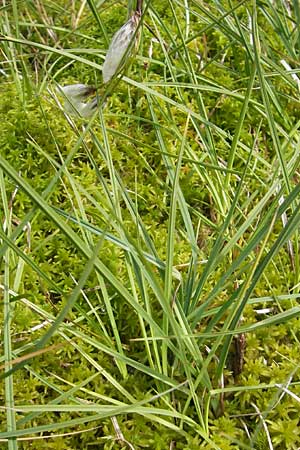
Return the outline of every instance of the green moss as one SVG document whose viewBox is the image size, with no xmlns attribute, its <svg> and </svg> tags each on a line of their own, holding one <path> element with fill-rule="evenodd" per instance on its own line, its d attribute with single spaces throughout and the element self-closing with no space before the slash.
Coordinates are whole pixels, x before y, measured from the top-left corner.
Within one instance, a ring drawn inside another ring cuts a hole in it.
<svg viewBox="0 0 300 450">
<path fill-rule="evenodd" d="M 92 248 L 101 230 L 111 234 L 103 238 L 98 258 L 163 330 L 165 316 L 157 292 L 165 291 L 165 272 L 142 258 L 141 250 L 150 253 L 152 247 L 161 261 L 166 261 L 171 197 L 170 167 L 174 171 L 183 140 L 185 145 L 179 183 L 197 238 L 199 264 L 187 268 L 192 252 L 186 229 L 186 221 L 178 201 L 175 223 L 173 264 L 183 279 L 173 278 L 172 299 L 163 299 L 172 309 L 177 321 L 175 306 L 185 308 L 192 300 L 233 200 L 250 151 L 253 150 L 234 214 L 225 232 L 213 268 L 203 285 L 197 306 L 203 305 L 223 275 L 252 239 L 274 201 L 275 193 L 226 255 L 221 252 L 280 175 L 278 160 L 258 78 L 255 82 L 233 163 L 234 174 L 226 188 L 225 173 L 210 166 L 227 163 L 248 82 L 252 61 L 242 39 L 237 37 L 237 17 L 248 40 L 248 9 L 242 5 L 236 10 L 237 16 L 219 17 L 238 2 L 224 2 L 220 9 L 213 3 L 209 7 L 219 20 L 214 21 L 196 3 L 191 7 L 190 31 L 195 37 L 185 45 L 189 55 L 180 50 L 182 42 L 169 1 L 154 2 L 153 10 L 159 20 L 152 22 L 150 14 L 145 18 L 156 33 L 165 40 L 171 66 L 167 67 L 162 47 L 154 41 L 153 58 L 146 71 L 143 64 L 152 36 L 145 26 L 142 56 L 135 61 L 128 75 L 156 92 L 155 98 L 145 90 L 120 82 L 107 101 L 103 111 L 113 166 L 123 185 L 118 186 L 120 216 L 114 202 L 114 182 L 110 177 L 110 168 L 104 156 L 104 135 L 98 120 L 91 127 L 100 144 L 99 149 L 88 132 L 84 144 L 80 144 L 68 169 L 55 185 L 47 199 L 48 203 L 76 220 L 61 217 L 87 246 Z M 118 401 L 125 403 L 148 401 L 171 386 L 129 365 L 127 377 L 120 370 L 120 361 L 96 347 L 95 342 L 120 353 L 118 336 L 125 356 L 159 373 L 165 337 L 152 341 L 153 326 L 139 317 L 135 308 L 105 279 L 103 288 L 101 276 L 92 271 L 74 307 L 63 321 L 64 330 L 77 348 L 56 333 L 49 342 L 50 350 L 27 361 L 28 366 L 14 374 L 15 404 L 50 404 L 63 394 L 92 377 L 85 386 L 66 397 L 63 403 L 87 402 L 111 405 Z M 245 428 L 253 439 L 253 448 L 267 449 L 269 444 L 255 407 L 263 414 L 275 449 L 294 449 L 299 448 L 299 403 L 274 385 L 298 382 L 299 319 L 259 329 L 254 333 L 247 333 L 243 371 L 235 380 L 228 362 L 223 371 L 225 387 L 240 386 L 240 391 L 224 395 L 224 416 L 215 417 L 221 406 L 209 410 L 209 438 L 221 450 L 241 448 L 251 444 Z M 0 88 L 0 153 L 41 196 L 75 145 L 86 123 L 75 118 L 75 133 L 46 91 L 39 88 L 44 75 L 52 88 L 52 77 L 61 84 L 78 83 L 101 84 L 101 76 L 87 64 L 75 62 L 67 66 L 68 58 L 22 45 L 22 54 L 30 77 L 32 92 L 25 93 L 22 104 L 13 77 L 9 76 Z M 86 266 L 86 260 L 70 240 L 44 212 L 36 211 L 30 221 L 30 244 L 25 230 L 15 242 L 53 282 L 61 292 L 55 292 L 33 267 L 26 264 L 17 293 L 44 311 L 42 316 L 19 299 L 14 302 L 12 341 L 15 358 L 30 354 L 33 345 L 50 326 L 36 330 L 48 315 L 56 317 L 68 301 Z M 283 53 L 293 66 L 295 55 L 288 54 L 278 22 L 274 28 L 261 7 L 258 19 L 262 48 L 262 62 L 271 99 L 271 110 L 287 162 L 296 155 L 293 126 L 299 119 L 298 93 L 289 74 L 275 73 Z M 42 16 L 29 2 L 20 5 L 21 32 L 24 38 L 60 49 L 81 49 L 80 56 L 101 64 L 100 55 L 108 46 L 91 10 L 85 8 L 77 29 L 70 34 L 70 13 L 63 2 L 43 2 L 47 16 L 58 27 L 55 40 L 44 27 L 24 26 L 23 21 L 41 22 Z M 125 439 L 137 448 L 197 450 L 215 448 L 199 436 L 199 429 L 171 417 L 122 412 L 117 418 Z M 274 315 L 297 304 L 297 300 L 278 301 L 277 296 L 297 291 L 300 282 L 284 245 L 261 276 L 251 297 L 273 296 L 274 301 L 246 305 L 241 326 L 254 323 L 263 318 L 254 309 L 271 307 Z M 105 419 L 64 429 L 66 436 L 21 442 L 24 449 L 126 449 L 125 443 L 118 442 L 110 419 Z M 205 360 L 216 338 L 200 339 L 215 316 L 213 308 L 221 308 L 248 279 L 259 252 L 260 242 L 243 263 L 232 272 L 192 330 L 200 334 L 199 347 Z M 180 412 L 199 424 L 197 408 L 184 392 L 174 392 L 151 401 L 147 406 Z M 125 2 L 105 2 L 99 12 L 109 38 L 124 22 L 127 12 Z M 58 423 L 81 417 L 81 413 L 60 413 L 46 412 L 24 423 L 25 414 L 17 413 L 18 428 Z M 13 230 L 36 205 L 20 188 L 11 207 Z M 187 380 L 186 366 L 169 351 L 167 355 L 167 373 L 175 383 Z M 192 383 L 196 383 L 200 362 L 193 359 L 188 344 L 185 357 Z M 221 386 L 215 372 L 222 353 L 221 346 L 207 368 L 214 389 Z M 283 228 L 279 219 L 271 229 L 263 256 L 267 255 Z M 10 269 L 11 287 L 18 276 L 18 255 L 12 255 Z M 205 411 L 207 391 L 197 380 L 199 406 Z M 185 10 L 176 3 L 177 19 L 187 34 Z M 16 186 L 5 174 L 5 192 L 9 200 Z M 139 260 L 121 248 L 125 241 L 124 234 L 137 253 Z M 227 310 L 211 330 L 219 332 L 228 316 Z M 188 84 L 199 80 L 198 89 L 172 85 L 173 81 Z M 155 278 L 145 277 L 141 267 L 150 265 Z M 298 169 L 289 174 L 291 187 L 297 185 Z M 137 212 L 148 235 L 146 240 L 137 223 Z M 203 116 L 202 104 L 210 124 L 209 128 L 195 114 Z M 176 348 L 180 346 L 169 323 L 168 331 Z M 185 130 L 187 117 L 182 108 L 195 113 Z M 6 416 L 1 412 L 1 432 L 6 430 Z M 296 232 L 292 238 L 296 258 L 298 236 Z M 299 397 L 299 384 L 288 386 Z M 155 111 L 155 124 L 149 106 L 149 98 Z M 194 323 L 195 318 L 185 317 L 182 323 Z M 1 384 L 0 399 L 4 405 L 4 388 Z M 33 67 L 38 67 L 38 80 L 36 84 Z M 72 336 L 72 329 L 82 333 L 81 337 Z M 121 245 L 112 242 L 111 237 L 119 238 Z M 94 227 L 93 233 L 87 228 L 86 221 Z M 4 209 L 1 205 L 1 219 L 4 224 Z M 74 2 L 76 13 L 82 3 Z M 128 207 L 128 196 L 135 207 Z M 147 350 L 144 332 L 149 339 Z M 156 86 L 163 81 L 171 85 Z M 191 61 L 195 74 L 188 68 Z M 97 48 L 99 54 L 88 52 Z"/>
</svg>

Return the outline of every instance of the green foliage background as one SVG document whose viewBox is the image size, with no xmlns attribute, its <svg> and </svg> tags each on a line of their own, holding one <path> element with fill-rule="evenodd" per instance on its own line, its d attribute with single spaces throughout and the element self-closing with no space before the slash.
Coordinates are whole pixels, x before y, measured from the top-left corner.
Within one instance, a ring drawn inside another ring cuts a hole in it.
<svg viewBox="0 0 300 450">
<path fill-rule="evenodd" d="M 1 398 L 0 448 L 16 449 L 110 449 L 115 448 L 186 449 L 300 449 L 299 414 L 299 283 L 299 127 L 300 123 L 299 92 L 300 9 L 296 2 L 176 1 L 168 0 L 148 2 L 139 51 L 102 108 L 89 123 L 66 113 L 55 87 L 75 83 L 96 84 L 103 95 L 100 66 L 113 33 L 126 21 L 127 1 L 65 2 L 57 1 L 3 3 L 1 21 L 0 147 L 1 151 L 1 294 L 3 328 Z M 243 331 L 246 341 L 243 371 L 234 377 L 235 341 L 231 339 Z M 117 435 L 112 419 L 115 415 L 125 439 Z M 83 410 L 86 405 L 96 408 L 90 411 Z"/>
</svg>

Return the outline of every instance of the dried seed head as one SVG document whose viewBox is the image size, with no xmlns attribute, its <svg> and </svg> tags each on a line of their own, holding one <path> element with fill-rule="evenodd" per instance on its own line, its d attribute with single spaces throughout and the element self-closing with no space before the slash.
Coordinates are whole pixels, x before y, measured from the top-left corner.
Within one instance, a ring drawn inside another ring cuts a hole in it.
<svg viewBox="0 0 300 450">
<path fill-rule="evenodd" d="M 106 84 L 120 69 L 122 65 L 127 59 L 130 55 L 132 49 L 133 43 L 133 38 L 139 23 L 140 19 L 140 13 L 135 13 L 114 35 L 111 42 L 103 65 L 103 80 Z M 138 37 L 136 35 L 135 42 L 138 42 Z"/>
<path fill-rule="evenodd" d="M 69 98 L 69 97 L 73 99 L 82 100 L 86 98 L 90 95 L 96 92 L 96 91 L 95 87 L 82 84 L 72 84 L 74 85 L 60 86 L 58 88 L 59 92 L 60 92 L 65 96 Z"/>
<path fill-rule="evenodd" d="M 64 104 L 66 112 L 70 114 L 78 114 L 82 117 L 87 118 L 91 117 L 97 106 L 97 97 L 89 102 L 85 103 L 84 104 L 84 100 L 89 96 L 97 91 L 94 87 L 82 84 L 75 84 L 73 85 L 68 85 L 63 87 L 58 85 L 58 91 L 63 94 L 65 100 Z"/>
</svg>

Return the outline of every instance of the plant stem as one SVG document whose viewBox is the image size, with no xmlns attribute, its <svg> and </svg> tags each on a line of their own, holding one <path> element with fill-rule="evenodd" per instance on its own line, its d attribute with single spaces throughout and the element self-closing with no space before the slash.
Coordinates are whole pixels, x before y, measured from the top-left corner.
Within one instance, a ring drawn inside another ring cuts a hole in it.
<svg viewBox="0 0 300 450">
<path fill-rule="evenodd" d="M 136 12 L 138 12 L 141 16 L 142 12 L 143 4 L 143 0 L 137 0 L 136 8 Z"/>
</svg>

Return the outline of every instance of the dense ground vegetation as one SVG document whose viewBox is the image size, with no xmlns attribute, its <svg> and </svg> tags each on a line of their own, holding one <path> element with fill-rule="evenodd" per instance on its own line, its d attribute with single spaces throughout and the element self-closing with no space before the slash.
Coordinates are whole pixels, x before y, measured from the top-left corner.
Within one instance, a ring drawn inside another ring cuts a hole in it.
<svg viewBox="0 0 300 450">
<path fill-rule="evenodd" d="M 300 69 L 300 8 L 297 1 L 145 0 L 139 48 L 127 70 L 104 86 L 101 69 L 112 35 L 120 28 L 134 2 L 122 0 L 3 1 L 1 6 L 0 163 L 1 268 L 0 279 L 1 321 L 0 448 L 17 449 L 200 449 L 300 449 L 299 320 L 300 257 L 299 253 Z M 104 103 L 89 121 L 69 113 L 57 87 L 75 83 L 95 85 Z"/>
</svg>

